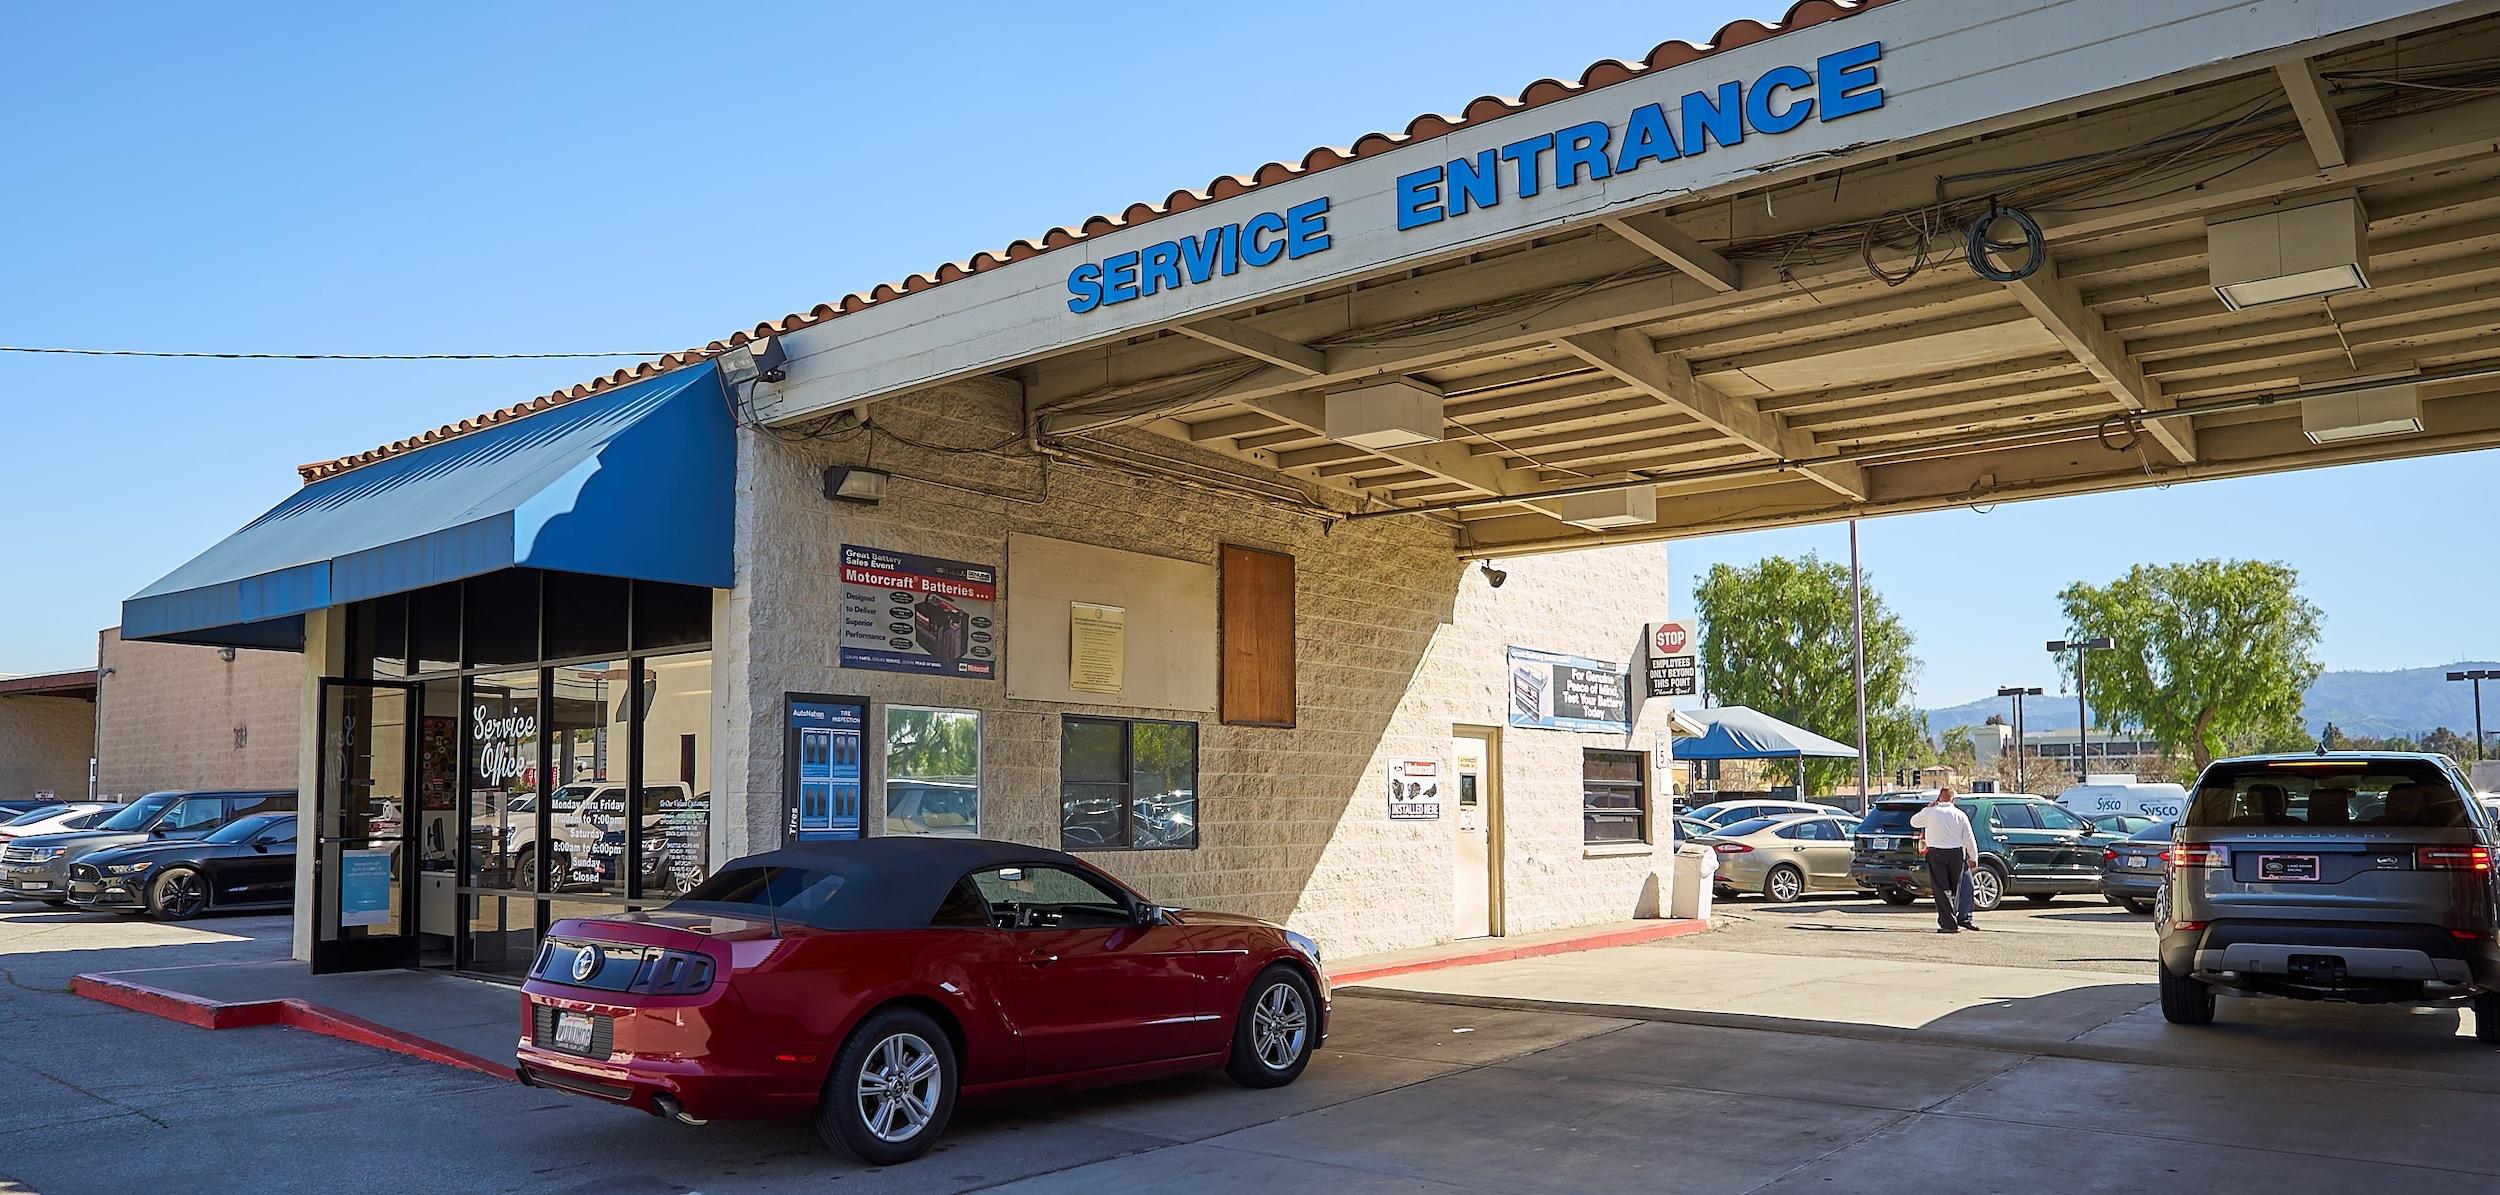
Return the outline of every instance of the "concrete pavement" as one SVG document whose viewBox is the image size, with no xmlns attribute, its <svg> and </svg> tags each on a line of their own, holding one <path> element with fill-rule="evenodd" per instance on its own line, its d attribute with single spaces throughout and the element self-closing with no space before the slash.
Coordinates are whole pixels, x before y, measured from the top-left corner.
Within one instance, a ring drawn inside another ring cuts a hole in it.
<svg viewBox="0 0 2500 1195">
<path fill-rule="evenodd" d="M 1526 998 L 1341 993 L 1336 1033 L 1300 1083 L 1259 1093 L 1207 1076 L 964 1110 L 936 1152 L 910 1165 L 871 1170 L 825 1149 L 802 1124 L 717 1124 L 697 1129 L 285 1028 L 201 1031 L 60 992 L 78 971 L 274 957 L 283 952 L 283 918 L 212 919 L 150 946 L 97 945 L 134 926 L 0 905 L 0 1081 L 13 1113 L 0 1121 L 0 1176 L 47 1195 L 197 1187 L 207 1174 L 269 1192 L 517 1191 L 641 1195 L 806 1190 L 1117 1192 L 1262 1189 L 1284 1184 L 1370 1192 L 1906 1192 L 2263 1190 L 2276 1195 L 2396 1182 L 2459 1190 L 2500 1183 L 2500 1139 L 2481 1128 L 2500 1112 L 2493 1053 L 2457 1038 L 2458 1013 L 2224 1005 L 2224 1023 L 2193 1038 L 2126 1012 L 2075 1036 L 1950 1033 L 1885 1023 L 1877 984 L 1833 978 L 1876 1014 L 1764 1017 L 1776 1030 L 1673 1019 L 1747 1014 L 1499 1005 Z M 1865 937 L 1780 928 L 1781 915 L 1741 910 L 1760 927 L 1579 957 L 1633 962 L 1688 951 L 1687 980 L 1737 993 L 1745 970 L 1797 957 L 1728 949 L 1755 932 L 1782 941 Z M 2083 958 L 2057 927 L 1988 950 Z M 2016 968 L 1906 957 L 1905 967 Z M 2125 988 L 2128 975 L 2094 970 L 2089 988 Z"/>
</svg>

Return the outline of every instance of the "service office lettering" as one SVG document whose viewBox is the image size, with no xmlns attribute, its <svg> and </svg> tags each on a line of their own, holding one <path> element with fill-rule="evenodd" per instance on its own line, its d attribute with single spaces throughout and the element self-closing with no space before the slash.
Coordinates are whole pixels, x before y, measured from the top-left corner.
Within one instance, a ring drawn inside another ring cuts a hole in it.
<svg viewBox="0 0 2500 1195">
<path fill-rule="evenodd" d="M 1330 199 L 1323 197 L 1277 212 L 1266 212 L 1241 222 L 1210 229 L 1199 235 L 1179 238 L 1076 267 L 1068 276 L 1069 310 L 1078 314 L 1238 273 L 1245 266 L 1257 268 L 1323 251 L 1332 246 L 1327 223 Z"/>
<path fill-rule="evenodd" d="M 1812 118 L 1829 121 L 1881 108 L 1885 100 L 1875 72 L 1881 57 L 1881 43 L 1871 43 L 1820 57 L 1811 71 L 1797 65 L 1777 65 L 1748 84 L 1728 80 L 1712 91 L 1684 95 L 1672 122 L 1664 104 L 1647 104 L 1629 113 L 1619 143 L 1607 122 L 1593 121 L 1528 138 L 1399 177 L 1394 192 L 1397 226 L 1402 232 L 1499 205 L 1504 197 L 1531 198 L 1549 187 L 1558 190 L 1635 171 L 1648 164 L 1700 156 L 1713 145 L 1736 146 L 1750 133 L 1773 135 L 1789 132 Z"/>
</svg>

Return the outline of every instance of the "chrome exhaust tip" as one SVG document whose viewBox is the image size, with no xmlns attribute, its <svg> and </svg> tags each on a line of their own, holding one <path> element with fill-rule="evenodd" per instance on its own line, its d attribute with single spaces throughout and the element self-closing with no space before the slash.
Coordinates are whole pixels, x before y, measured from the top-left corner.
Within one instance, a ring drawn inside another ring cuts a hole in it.
<svg viewBox="0 0 2500 1195">
<path fill-rule="evenodd" d="M 702 1126 L 709 1122 L 705 1119 L 692 1117 L 686 1113 L 681 1102 L 675 1096 L 665 1093 L 661 1093 L 652 1097 L 656 1115 L 663 1115 L 674 1119 L 681 1123 L 692 1126 Z"/>
</svg>

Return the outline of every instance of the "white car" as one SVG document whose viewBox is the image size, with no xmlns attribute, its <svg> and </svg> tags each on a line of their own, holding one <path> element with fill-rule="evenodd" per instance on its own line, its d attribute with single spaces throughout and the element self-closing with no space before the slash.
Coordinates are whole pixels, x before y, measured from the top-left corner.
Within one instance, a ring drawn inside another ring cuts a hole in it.
<svg viewBox="0 0 2500 1195">
<path fill-rule="evenodd" d="M 1707 805 L 1690 811 L 1685 816 L 1698 819 L 1723 828 L 1744 820 L 1793 814 L 1815 814 L 1840 816 L 1855 821 L 1857 815 L 1836 807 L 1815 803 L 1762 799 L 1745 799 Z"/>
<path fill-rule="evenodd" d="M 121 807 L 115 804 L 92 802 L 50 804 L 35 808 L 13 819 L 0 822 L 0 843 L 18 837 L 84 830 L 105 819 Z"/>
</svg>

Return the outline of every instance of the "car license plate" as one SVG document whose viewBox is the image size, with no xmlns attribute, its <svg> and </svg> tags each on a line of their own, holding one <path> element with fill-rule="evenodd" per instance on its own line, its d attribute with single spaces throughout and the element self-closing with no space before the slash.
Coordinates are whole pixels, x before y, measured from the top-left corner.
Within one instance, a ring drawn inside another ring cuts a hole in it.
<svg viewBox="0 0 2500 1195">
<path fill-rule="evenodd" d="M 563 1012 L 558 1015 L 555 1030 L 555 1044 L 558 1048 L 580 1053 L 589 1053 L 592 1047 L 594 1025 L 590 1014 Z"/>
<path fill-rule="evenodd" d="M 2257 861 L 2260 880 L 2268 882 L 2315 882 L 2319 877 L 2319 857 L 2315 855 L 2260 855 Z"/>
<path fill-rule="evenodd" d="M 2156 866 L 2156 861 L 2153 857 L 2145 856 L 2134 856 L 2129 858 L 2128 866 L 2139 869 L 2150 869 Z"/>
</svg>

